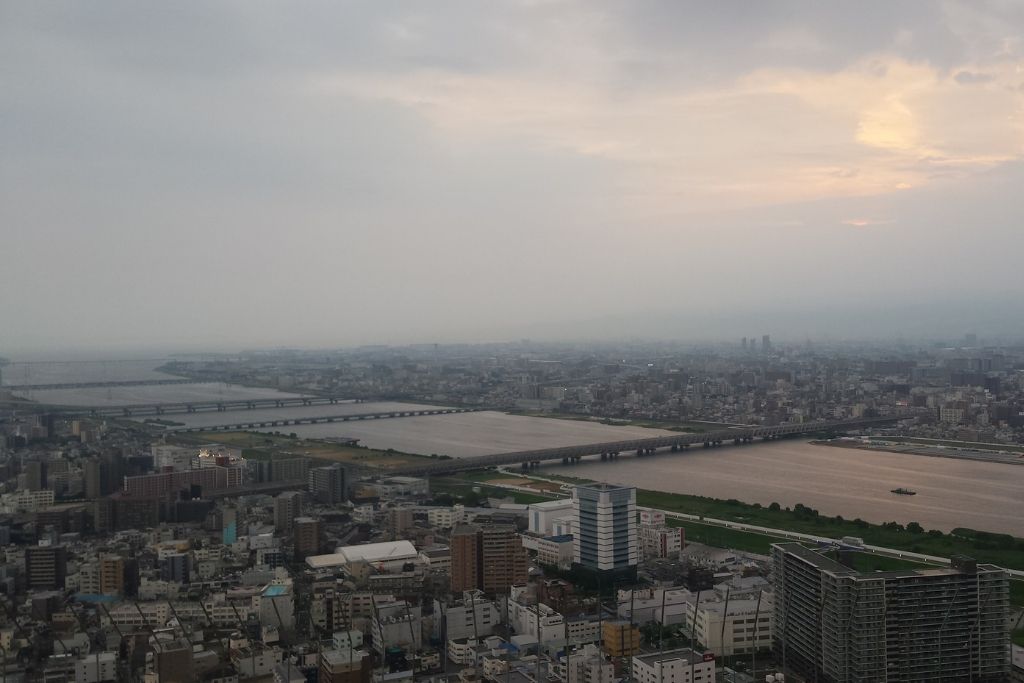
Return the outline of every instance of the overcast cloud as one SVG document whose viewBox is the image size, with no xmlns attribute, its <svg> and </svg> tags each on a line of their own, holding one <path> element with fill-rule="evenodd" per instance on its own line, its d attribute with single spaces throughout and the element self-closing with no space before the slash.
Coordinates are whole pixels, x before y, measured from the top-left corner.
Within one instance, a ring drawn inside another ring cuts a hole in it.
<svg viewBox="0 0 1024 683">
<path fill-rule="evenodd" d="M 778 338 L 836 333 L 843 318 L 851 332 L 942 333 L 977 324 L 1019 333 L 1024 254 L 1024 2 L 608 2 L 533 0 L 519 3 L 444 2 L 0 3 L 0 352 L 60 348 L 307 346 L 626 334 L 704 338 L 741 329 L 749 313 Z"/>
</svg>

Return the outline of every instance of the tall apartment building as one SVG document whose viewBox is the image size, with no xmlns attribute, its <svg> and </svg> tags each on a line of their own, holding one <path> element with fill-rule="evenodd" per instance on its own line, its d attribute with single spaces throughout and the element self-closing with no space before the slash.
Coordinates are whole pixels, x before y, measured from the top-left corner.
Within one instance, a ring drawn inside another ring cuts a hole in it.
<svg viewBox="0 0 1024 683">
<path fill-rule="evenodd" d="M 308 517 L 298 517 L 294 519 L 294 548 L 296 557 L 301 558 L 318 554 L 320 550 L 321 522 L 318 518 Z"/>
<path fill-rule="evenodd" d="M 636 566 L 639 560 L 636 519 L 636 488 L 605 484 L 576 486 L 573 492 L 573 511 L 574 562 L 585 568 L 605 572 L 618 572 L 630 570 Z"/>
<path fill-rule="evenodd" d="M 295 519 L 301 515 L 302 507 L 302 493 L 297 491 L 287 491 L 274 498 L 274 518 L 275 530 L 278 532 L 283 533 L 293 530 Z"/>
<path fill-rule="evenodd" d="M 343 466 L 335 464 L 330 466 L 310 468 L 308 476 L 308 485 L 311 496 L 317 501 L 324 504 L 333 504 L 342 503 L 347 500 L 347 474 Z"/>
<path fill-rule="evenodd" d="M 242 469 L 237 466 L 212 466 L 199 469 L 176 471 L 125 477 L 123 488 L 125 495 L 137 497 L 172 497 L 180 491 L 197 485 L 204 491 L 214 491 L 240 487 L 242 483 Z"/>
<path fill-rule="evenodd" d="M 121 556 L 113 555 L 105 555 L 100 557 L 99 562 L 99 593 L 106 595 L 123 595 L 125 591 L 125 560 Z"/>
<path fill-rule="evenodd" d="M 29 589 L 54 590 L 64 589 L 67 571 L 67 554 L 64 546 L 30 546 L 25 549 L 25 566 L 26 584 Z"/>
<path fill-rule="evenodd" d="M 453 530 L 451 540 L 451 591 L 458 593 L 473 590 L 481 590 L 487 593 L 505 593 L 511 584 L 523 583 L 527 580 L 528 562 L 527 553 L 514 527 L 506 525 L 490 525 L 486 526 L 462 525 Z"/>
<path fill-rule="evenodd" d="M 772 546 L 775 612 L 772 628 L 776 655 L 799 674 L 825 682 L 843 683 L 859 681 L 918 682 L 943 680 L 987 682 L 1004 681 L 1009 674 L 1009 646 L 1006 634 L 1008 620 L 1009 580 L 1006 571 L 991 565 L 978 565 L 969 558 L 954 558 L 949 568 L 861 573 L 794 542 Z"/>
<path fill-rule="evenodd" d="M 393 507 L 388 510 L 388 518 L 389 528 L 392 538 L 396 540 L 403 538 L 406 531 L 413 526 L 413 513 L 412 508 L 406 507 Z"/>
<path fill-rule="evenodd" d="M 46 480 L 44 463 L 38 460 L 32 460 L 23 463 L 24 489 L 30 491 L 38 491 L 45 487 Z"/>
<path fill-rule="evenodd" d="M 178 583 L 189 583 L 191 579 L 191 556 L 187 553 L 169 553 L 160 558 L 160 580 Z"/>
<path fill-rule="evenodd" d="M 83 469 L 84 495 L 86 499 L 93 500 L 99 498 L 103 494 L 102 487 L 102 477 L 101 464 L 100 460 L 94 458 L 84 462 Z"/>
</svg>

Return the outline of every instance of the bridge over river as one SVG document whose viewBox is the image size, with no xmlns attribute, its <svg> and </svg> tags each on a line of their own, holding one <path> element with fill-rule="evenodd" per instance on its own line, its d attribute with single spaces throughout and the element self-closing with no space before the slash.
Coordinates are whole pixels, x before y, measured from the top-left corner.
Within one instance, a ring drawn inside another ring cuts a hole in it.
<svg viewBox="0 0 1024 683">
<path fill-rule="evenodd" d="M 324 416 L 296 417 L 263 419 L 212 425 L 172 427 L 164 432 L 178 432 L 182 433 L 220 431 L 236 431 L 281 426 L 355 421 L 362 420 L 387 419 L 396 418 L 454 414 L 480 411 L 480 408 L 429 408 L 425 407 L 421 409 L 410 409 Z"/>
<path fill-rule="evenodd" d="M 36 391 L 99 388 L 109 388 L 195 384 L 208 384 L 214 382 L 208 382 L 182 378 L 170 378 L 168 379 L 121 380 L 82 382 L 48 383 L 38 384 L 12 384 L 4 385 L 0 388 L 17 393 Z"/>
<path fill-rule="evenodd" d="M 436 461 L 396 471 L 395 474 L 420 475 L 442 475 L 467 470 L 498 466 L 519 465 L 525 470 L 536 468 L 543 462 L 560 461 L 566 464 L 578 462 L 586 457 L 598 456 L 603 460 L 617 460 L 621 454 L 633 453 L 640 458 L 664 450 L 678 452 L 694 447 L 713 448 L 728 442 L 737 445 L 753 443 L 756 439 L 767 440 L 825 432 L 833 432 L 889 424 L 915 416 L 903 414 L 894 416 L 762 426 L 738 427 L 701 433 L 682 433 L 671 435 L 611 442 L 504 453 L 476 457 Z"/>
<path fill-rule="evenodd" d="M 58 405 L 50 406 L 30 405 L 40 411 L 57 413 L 69 416 L 108 417 L 132 417 L 205 412 L 222 412 L 271 408 L 362 403 L 361 399 L 346 398 L 331 396 L 289 396 L 285 397 L 260 399 L 238 399 L 210 401 L 176 402 L 93 407 Z"/>
</svg>

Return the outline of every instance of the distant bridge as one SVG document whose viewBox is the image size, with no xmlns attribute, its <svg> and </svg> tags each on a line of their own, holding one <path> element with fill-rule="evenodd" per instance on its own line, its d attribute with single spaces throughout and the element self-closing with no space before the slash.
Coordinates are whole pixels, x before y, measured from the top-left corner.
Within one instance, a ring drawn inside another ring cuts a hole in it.
<svg viewBox="0 0 1024 683">
<path fill-rule="evenodd" d="M 536 468 L 540 463 L 561 460 L 564 464 L 577 463 L 587 456 L 600 456 L 601 460 L 617 460 L 621 453 L 634 453 L 639 457 L 650 455 L 664 449 L 674 452 L 684 451 L 694 446 L 712 448 L 727 443 L 738 445 L 752 443 L 757 439 L 770 440 L 825 431 L 835 431 L 880 425 L 914 417 L 913 414 L 883 417 L 750 427 L 738 427 L 702 433 L 681 433 L 675 435 L 497 454 L 439 461 L 403 469 L 395 474 L 426 475 L 440 475 L 489 467 L 519 464 L 525 470 Z"/>
<path fill-rule="evenodd" d="M 14 392 L 97 388 L 110 388 L 190 384 L 211 383 L 213 382 L 200 382 L 190 379 L 173 378 L 173 379 L 123 380 L 84 382 L 76 382 L 41 384 L 26 384 L 4 385 L 0 388 Z"/>
<path fill-rule="evenodd" d="M 477 408 L 425 408 L 421 409 L 386 411 L 370 413 L 307 417 L 298 417 L 251 421 L 217 425 L 173 427 L 164 431 L 173 433 L 184 433 L 218 431 L 233 431 L 282 426 L 339 422 L 423 416 L 476 412 L 483 409 Z"/>
<path fill-rule="evenodd" d="M 124 405 L 99 407 L 93 406 L 51 406 L 46 411 L 70 415 L 80 415 L 92 417 L 125 417 L 148 416 L 180 413 L 219 412 L 300 406 L 327 405 L 362 402 L 362 400 L 329 396 L 299 396 L 293 397 L 258 399 L 236 399 L 220 401 L 203 401 Z"/>
</svg>

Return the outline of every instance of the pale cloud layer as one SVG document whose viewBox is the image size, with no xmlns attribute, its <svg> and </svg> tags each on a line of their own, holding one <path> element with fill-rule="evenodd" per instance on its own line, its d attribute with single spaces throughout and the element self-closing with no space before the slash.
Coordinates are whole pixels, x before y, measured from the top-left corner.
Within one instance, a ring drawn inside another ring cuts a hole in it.
<svg viewBox="0 0 1024 683">
<path fill-rule="evenodd" d="M 144 8 L 134 3 L 0 3 L 0 246 L 0 356 L 6 348 L 89 345 L 237 346 L 499 338 L 572 334 L 573 322 L 634 314 L 703 312 L 701 335 L 714 333 L 706 311 L 862 307 L 879 300 L 921 303 L 922 314 L 941 321 L 942 291 L 989 303 L 1019 294 L 1024 140 L 1024 5 L 1016 2 L 625 2 L 541 1 L 482 3 L 168 3 Z M 685 335 L 646 324 L 636 333 Z"/>
</svg>

